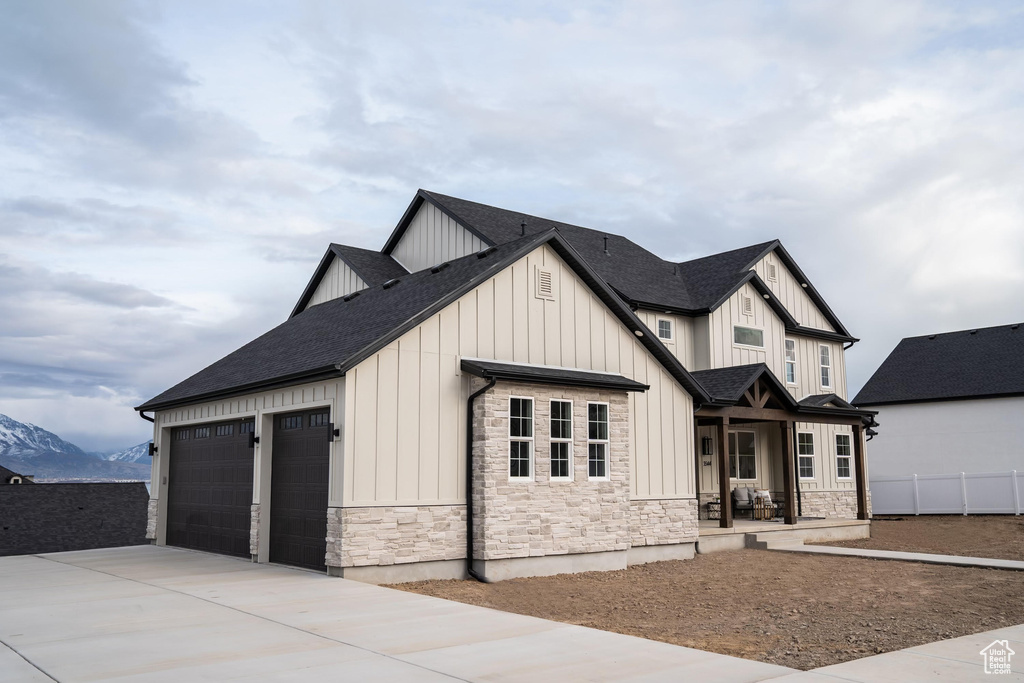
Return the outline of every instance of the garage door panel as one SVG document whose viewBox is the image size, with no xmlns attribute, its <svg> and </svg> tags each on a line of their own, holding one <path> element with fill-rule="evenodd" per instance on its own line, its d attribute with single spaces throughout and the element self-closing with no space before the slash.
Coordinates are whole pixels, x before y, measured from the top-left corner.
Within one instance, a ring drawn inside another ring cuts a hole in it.
<svg viewBox="0 0 1024 683">
<path fill-rule="evenodd" d="M 271 484 L 270 561 L 322 570 L 325 566 L 330 431 L 326 411 L 319 410 L 280 416 L 275 423 Z"/>
<path fill-rule="evenodd" d="M 250 505 L 252 500 L 253 450 L 248 447 L 248 432 L 242 429 L 251 429 L 252 422 L 232 421 L 223 423 L 176 429 L 173 434 L 169 467 L 168 514 L 167 542 L 171 545 L 245 557 L 249 556 Z"/>
</svg>

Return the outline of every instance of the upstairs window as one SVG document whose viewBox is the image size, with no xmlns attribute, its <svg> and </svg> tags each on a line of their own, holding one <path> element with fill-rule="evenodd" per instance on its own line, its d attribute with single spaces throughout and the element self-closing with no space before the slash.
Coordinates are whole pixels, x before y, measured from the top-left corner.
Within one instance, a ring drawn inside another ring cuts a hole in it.
<svg viewBox="0 0 1024 683">
<path fill-rule="evenodd" d="M 847 434 L 836 434 L 836 441 L 837 477 L 841 479 L 848 479 L 852 477 L 852 462 L 851 435 Z"/>
<path fill-rule="evenodd" d="M 796 384 L 796 350 L 795 341 L 790 339 L 785 339 L 785 376 L 787 384 Z"/>
<path fill-rule="evenodd" d="M 658 319 L 657 324 L 657 331 L 659 339 L 663 341 L 673 341 L 673 328 L 672 321 L 667 319 Z"/>
<path fill-rule="evenodd" d="M 734 326 L 734 343 L 739 345 L 750 346 L 760 348 L 764 348 L 764 335 L 763 330 L 755 328 L 740 326 Z"/>
<path fill-rule="evenodd" d="M 510 448 L 509 473 L 510 479 L 517 480 L 529 480 L 532 476 L 533 426 L 533 399 L 513 397 L 510 400 L 509 417 L 510 415 L 509 428 Z"/>
<path fill-rule="evenodd" d="M 551 410 L 550 421 L 550 463 L 551 469 L 550 476 L 551 480 L 570 480 L 572 473 L 572 405 L 571 401 L 553 400 L 550 405 Z"/>
<path fill-rule="evenodd" d="M 590 479 L 608 479 L 609 420 L 609 405 L 605 403 L 589 403 L 588 408 L 588 471 Z"/>
<path fill-rule="evenodd" d="M 801 432 L 797 434 L 798 456 L 798 471 L 800 479 L 814 479 L 814 434 L 810 432 Z"/>
<path fill-rule="evenodd" d="M 832 386 L 830 347 L 826 345 L 819 345 L 820 370 L 821 386 L 824 388 L 831 388 Z"/>
</svg>

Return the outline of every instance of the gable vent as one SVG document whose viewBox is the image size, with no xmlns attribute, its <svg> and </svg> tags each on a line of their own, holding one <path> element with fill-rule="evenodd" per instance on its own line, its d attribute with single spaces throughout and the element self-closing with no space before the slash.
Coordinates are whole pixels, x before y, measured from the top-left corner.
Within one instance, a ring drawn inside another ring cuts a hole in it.
<svg viewBox="0 0 1024 683">
<path fill-rule="evenodd" d="M 776 264 L 772 263 L 767 263 L 767 276 L 769 281 L 777 281 L 777 269 Z"/>
<path fill-rule="evenodd" d="M 553 281 L 553 276 L 551 270 L 542 269 L 538 267 L 536 270 L 536 279 L 535 296 L 541 299 L 554 300 Z"/>
<path fill-rule="evenodd" d="M 752 297 L 741 295 L 741 309 L 743 314 L 748 316 L 753 315 Z"/>
</svg>

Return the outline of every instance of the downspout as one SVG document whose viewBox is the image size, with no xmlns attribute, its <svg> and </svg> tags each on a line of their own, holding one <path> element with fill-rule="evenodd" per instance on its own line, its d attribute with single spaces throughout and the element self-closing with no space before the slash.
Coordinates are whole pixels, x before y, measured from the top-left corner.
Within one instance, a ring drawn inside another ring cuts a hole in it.
<svg viewBox="0 0 1024 683">
<path fill-rule="evenodd" d="M 798 437 L 794 421 L 793 438 L 793 451 L 792 455 L 794 463 L 794 468 L 795 488 L 797 503 L 797 520 L 802 514 L 802 505 L 800 483 L 800 476 L 798 450 Z"/>
<path fill-rule="evenodd" d="M 492 377 L 486 385 L 469 396 L 467 407 L 467 446 L 466 469 L 466 500 L 467 510 L 466 514 L 467 534 L 467 572 L 470 577 L 482 583 L 487 583 L 487 580 L 476 572 L 473 566 L 474 552 L 473 515 L 473 439 L 474 403 L 476 398 L 490 389 L 495 385 L 497 380 Z"/>
</svg>

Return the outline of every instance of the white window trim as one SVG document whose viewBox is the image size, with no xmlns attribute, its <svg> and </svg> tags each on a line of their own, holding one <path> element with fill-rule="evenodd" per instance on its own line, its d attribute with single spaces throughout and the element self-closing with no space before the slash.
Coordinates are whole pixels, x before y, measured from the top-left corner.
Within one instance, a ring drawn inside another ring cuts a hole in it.
<svg viewBox="0 0 1024 683">
<path fill-rule="evenodd" d="M 675 339 L 674 330 L 675 326 L 673 320 L 669 318 L 660 317 L 656 318 L 655 333 L 660 341 L 670 343 L 674 343 Z M 669 337 L 661 337 L 660 326 L 661 322 L 667 322 L 669 325 Z"/>
<path fill-rule="evenodd" d="M 767 348 L 763 345 L 765 337 L 765 332 L 763 328 L 750 325 L 742 325 L 733 323 L 732 328 L 733 332 L 732 339 L 732 343 L 734 347 L 753 349 L 764 352 Z M 736 328 L 742 328 L 760 331 L 762 334 L 762 346 L 757 346 L 735 342 L 736 336 Z"/>
<path fill-rule="evenodd" d="M 828 384 L 822 382 L 821 387 L 825 389 L 833 389 L 835 383 L 834 380 L 834 366 L 832 350 L 831 346 L 824 344 L 819 344 L 818 347 L 819 382 L 821 382 L 821 371 L 823 368 L 828 367 L 829 382 Z M 827 366 L 821 362 L 821 349 L 828 349 L 829 363 Z"/>
<path fill-rule="evenodd" d="M 836 459 L 836 478 L 840 481 L 851 481 L 853 478 L 854 467 L 853 462 L 853 439 L 851 434 L 843 433 L 835 433 Z M 839 455 L 839 437 L 846 437 L 849 441 L 850 455 Z M 840 458 L 849 459 L 849 468 L 850 475 L 845 477 L 839 475 L 839 462 Z"/>
<path fill-rule="evenodd" d="M 508 431 L 508 442 L 506 450 L 507 458 L 506 470 L 510 482 L 533 482 L 536 470 L 535 463 L 535 451 L 534 440 L 536 433 L 536 400 L 532 397 L 510 395 L 508 405 L 509 414 Z M 515 399 L 531 401 L 531 422 L 532 428 L 530 437 L 512 436 L 511 431 L 512 418 L 511 411 L 511 401 Z M 529 465 L 530 475 L 526 477 L 515 477 L 511 475 L 511 442 L 529 442 Z"/>
<path fill-rule="evenodd" d="M 798 431 L 796 439 L 797 441 L 797 470 L 798 480 L 803 481 L 816 481 L 816 467 L 815 463 L 816 457 L 816 450 L 815 435 L 813 431 Z M 811 436 L 811 440 L 812 454 L 801 454 L 799 451 L 799 436 L 802 434 L 807 434 Z M 800 473 L 800 458 L 811 458 L 812 475 L 809 477 L 802 476 Z"/>
<path fill-rule="evenodd" d="M 786 383 L 790 386 L 795 386 L 799 384 L 798 375 L 797 348 L 797 343 L 795 339 L 786 338 L 784 341 L 784 370 Z M 786 367 L 790 362 L 786 356 L 786 344 L 791 342 L 793 345 L 793 381 L 789 381 L 786 371 Z"/>
<path fill-rule="evenodd" d="M 610 450 L 611 416 L 610 406 L 609 402 L 592 401 L 587 401 L 586 427 L 587 431 L 587 470 L 588 480 L 593 481 L 610 481 Z M 589 409 L 591 405 L 603 405 L 607 407 L 608 424 L 608 439 L 591 439 L 589 427 Z M 605 476 L 598 477 L 590 476 L 589 458 L 590 444 L 605 444 Z"/>
<path fill-rule="evenodd" d="M 552 481 L 563 482 L 571 482 L 574 478 L 574 472 L 575 466 L 573 437 L 575 430 L 575 423 L 574 402 L 570 399 L 560 399 L 554 398 L 549 400 L 548 430 L 549 436 L 549 443 L 568 443 L 569 473 L 568 477 L 557 477 L 553 475 L 549 469 L 549 479 Z M 551 436 L 552 432 L 551 428 L 553 417 L 550 411 L 551 404 L 555 402 L 568 403 L 570 407 L 570 438 L 556 438 Z M 549 448 L 549 468 L 551 464 L 550 457 L 551 453 Z"/>
<path fill-rule="evenodd" d="M 740 430 L 729 430 L 729 434 L 749 433 L 754 435 L 754 478 L 739 478 L 738 447 L 738 440 L 737 438 L 736 469 L 737 476 L 732 478 L 733 481 L 741 482 L 758 481 L 758 466 L 757 457 L 758 453 L 757 442 L 757 432 L 753 430 L 738 429 Z M 729 453 L 729 445 L 727 442 L 725 450 L 730 460 L 730 469 L 732 465 L 733 454 Z"/>
</svg>

